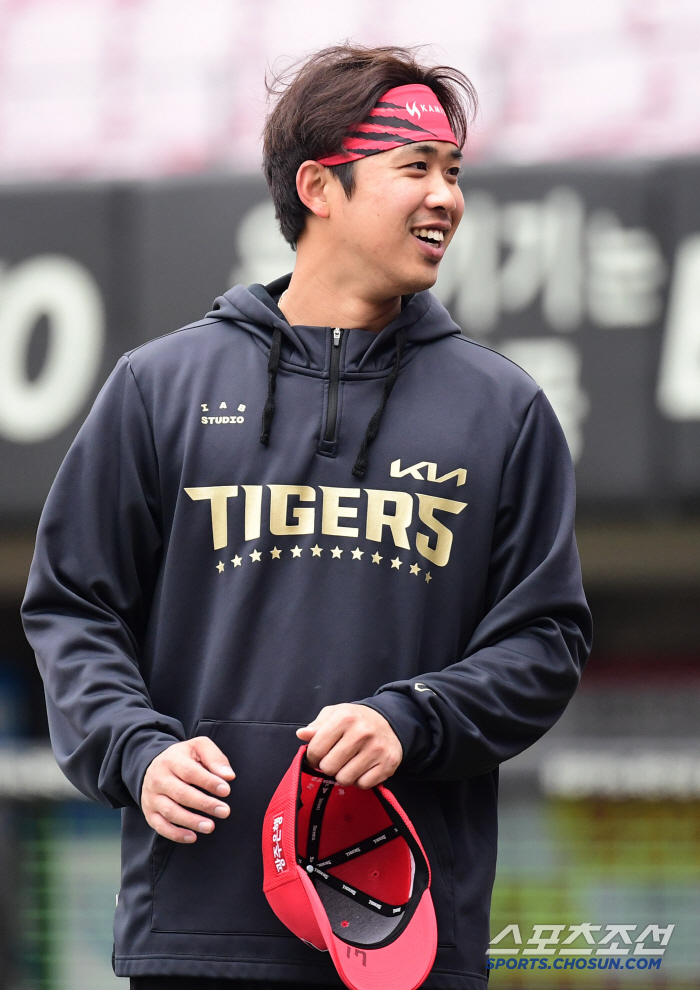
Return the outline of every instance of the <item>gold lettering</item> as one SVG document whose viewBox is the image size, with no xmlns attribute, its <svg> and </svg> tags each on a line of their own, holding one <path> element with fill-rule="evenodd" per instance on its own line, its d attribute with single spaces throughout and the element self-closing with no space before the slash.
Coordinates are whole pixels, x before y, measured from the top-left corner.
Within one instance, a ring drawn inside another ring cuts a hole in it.
<svg viewBox="0 0 700 990">
<path fill-rule="evenodd" d="M 360 498 L 361 489 L 340 488 L 320 486 L 323 493 L 322 524 L 322 534 L 336 536 L 358 537 L 360 531 L 356 528 L 339 525 L 338 519 L 342 517 L 356 518 L 358 514 L 357 507 L 340 506 L 339 498 Z"/>
<path fill-rule="evenodd" d="M 211 511 L 213 546 L 215 550 L 225 547 L 228 543 L 227 526 L 227 499 L 238 495 L 238 486 L 213 486 L 211 487 L 185 488 L 184 490 L 192 500 L 211 500 Z"/>
<path fill-rule="evenodd" d="M 306 486 L 284 485 L 267 485 L 271 492 L 270 519 L 270 530 L 273 535 L 290 535 L 313 534 L 315 524 L 315 510 L 311 508 L 303 508 L 297 507 L 292 510 L 292 515 L 299 521 L 291 525 L 287 525 L 287 510 L 289 496 L 296 495 L 303 502 L 316 501 L 316 492 L 312 487 Z"/>
<path fill-rule="evenodd" d="M 416 549 L 424 557 L 436 565 L 442 567 L 448 563 L 453 539 L 453 535 L 451 531 L 433 516 L 434 511 L 439 510 L 455 514 L 460 514 L 468 504 L 418 493 L 419 506 L 419 519 L 438 536 L 434 550 L 430 547 L 428 537 L 421 533 L 416 533 Z"/>
<path fill-rule="evenodd" d="M 260 537 L 261 526 L 262 496 L 263 487 L 259 485 L 243 485 L 242 487 L 245 493 L 245 525 L 244 538 L 246 541 L 255 540 Z"/>
<path fill-rule="evenodd" d="M 413 499 L 409 493 L 403 492 L 365 489 L 368 499 L 366 527 L 366 539 L 376 542 L 381 542 L 383 527 L 390 526 L 395 546 L 410 550 L 410 545 L 406 531 L 411 524 L 413 508 Z M 384 514 L 384 507 L 387 502 L 393 502 L 396 508 L 395 514 L 391 515 Z"/>
</svg>

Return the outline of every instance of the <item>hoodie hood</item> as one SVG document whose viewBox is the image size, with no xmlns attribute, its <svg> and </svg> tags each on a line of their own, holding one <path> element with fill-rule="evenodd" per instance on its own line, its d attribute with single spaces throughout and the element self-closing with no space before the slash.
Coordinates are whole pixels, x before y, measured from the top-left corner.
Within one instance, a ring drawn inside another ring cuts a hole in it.
<svg viewBox="0 0 700 990">
<path fill-rule="evenodd" d="M 281 364 L 321 372 L 327 365 L 327 332 L 331 327 L 290 326 L 277 306 L 277 301 L 290 282 L 291 273 L 266 286 L 255 284 L 248 287 L 238 284 L 216 299 L 208 317 L 229 320 L 249 332 L 266 352 L 271 348 L 275 329 L 281 332 Z M 346 330 L 347 340 L 344 353 L 343 376 L 373 374 L 390 369 L 395 361 L 397 332 L 405 331 L 405 361 L 409 358 L 414 347 L 460 332 L 459 328 L 439 301 L 428 290 L 402 297 L 402 312 L 380 332 L 358 329 Z"/>
<path fill-rule="evenodd" d="M 419 346 L 459 332 L 459 328 L 441 304 L 427 291 L 402 297 L 402 308 L 399 316 L 379 333 L 357 328 L 290 326 L 276 303 L 292 280 L 289 274 L 266 286 L 254 284 L 247 288 L 237 285 L 216 300 L 209 317 L 231 320 L 249 332 L 268 355 L 267 395 L 261 423 L 260 443 L 268 447 L 275 409 L 275 394 L 279 368 L 317 373 L 329 378 L 329 404 L 335 411 L 337 404 L 338 384 L 341 378 L 374 377 L 388 371 L 383 387 L 381 402 L 369 421 L 352 472 L 358 478 L 363 478 L 367 468 L 368 448 L 376 437 L 384 410 L 403 365 L 413 357 Z"/>
</svg>

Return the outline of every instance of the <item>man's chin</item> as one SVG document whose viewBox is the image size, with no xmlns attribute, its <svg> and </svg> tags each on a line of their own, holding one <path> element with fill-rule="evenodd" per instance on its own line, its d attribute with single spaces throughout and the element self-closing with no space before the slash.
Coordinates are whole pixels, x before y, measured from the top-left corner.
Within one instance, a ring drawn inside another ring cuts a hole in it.
<svg viewBox="0 0 700 990">
<path fill-rule="evenodd" d="M 439 264 L 406 265 L 402 266 L 394 265 L 387 268 L 376 257 L 373 261 L 373 272 L 374 280 L 385 288 L 388 297 L 411 295 L 432 288 L 436 282 L 439 270 Z"/>
<path fill-rule="evenodd" d="M 408 295 L 417 293 L 432 288 L 437 280 L 439 268 L 437 264 L 418 273 L 413 273 L 402 280 L 401 295 Z"/>
</svg>

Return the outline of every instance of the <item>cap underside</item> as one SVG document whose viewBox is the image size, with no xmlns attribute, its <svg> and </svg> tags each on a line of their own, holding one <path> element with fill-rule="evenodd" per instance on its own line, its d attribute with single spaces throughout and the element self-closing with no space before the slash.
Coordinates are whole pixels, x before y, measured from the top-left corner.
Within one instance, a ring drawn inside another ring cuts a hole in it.
<svg viewBox="0 0 700 990">
<path fill-rule="evenodd" d="M 420 848 L 396 811 L 377 791 L 341 786 L 303 764 L 300 779 L 297 821 L 297 860 L 312 882 L 334 935 L 348 945 L 375 949 L 391 944 L 406 927 L 428 885 L 428 869 Z"/>
</svg>

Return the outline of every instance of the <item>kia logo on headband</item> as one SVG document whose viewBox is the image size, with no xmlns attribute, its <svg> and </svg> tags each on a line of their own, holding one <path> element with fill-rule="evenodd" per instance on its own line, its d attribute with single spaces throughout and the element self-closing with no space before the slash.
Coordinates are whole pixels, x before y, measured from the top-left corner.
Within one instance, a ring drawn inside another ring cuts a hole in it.
<svg viewBox="0 0 700 990">
<path fill-rule="evenodd" d="M 411 117 L 417 116 L 420 120 L 421 115 L 421 111 L 426 112 L 430 112 L 445 115 L 444 109 L 439 105 L 429 105 L 421 104 L 419 108 L 414 100 L 412 107 L 407 102 L 405 105 L 406 110 Z"/>
</svg>

